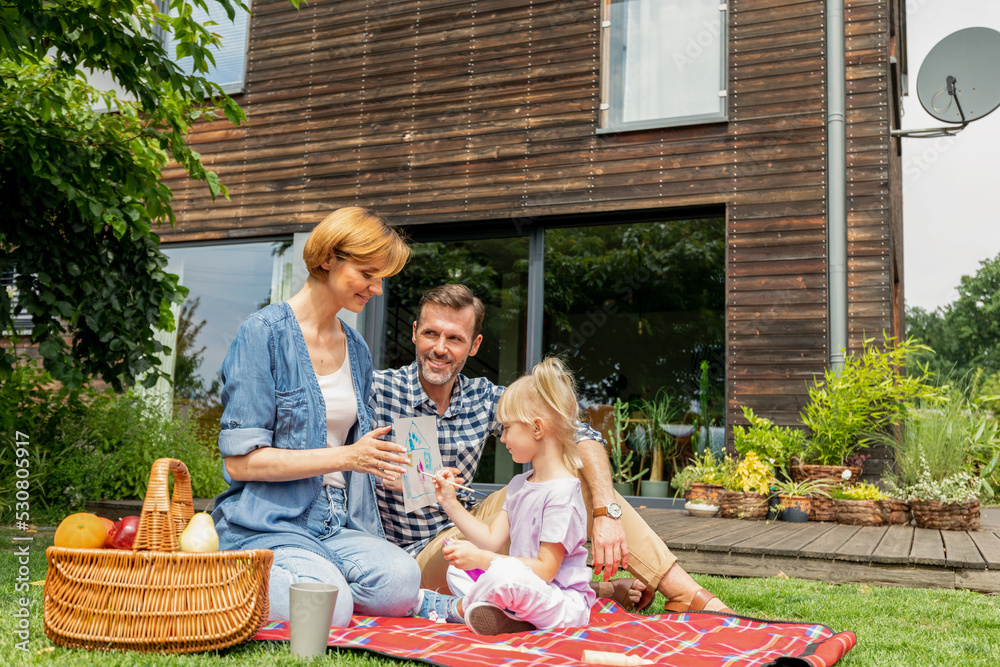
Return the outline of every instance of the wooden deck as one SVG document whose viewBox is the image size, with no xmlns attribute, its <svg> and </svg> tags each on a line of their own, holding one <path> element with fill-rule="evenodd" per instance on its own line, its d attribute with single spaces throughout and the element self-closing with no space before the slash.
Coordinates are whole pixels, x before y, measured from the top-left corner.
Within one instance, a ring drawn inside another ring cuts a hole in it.
<svg viewBox="0 0 1000 667">
<path fill-rule="evenodd" d="M 782 573 L 789 576 L 832 583 L 862 583 L 891 586 L 966 589 L 1000 595 L 1000 509 L 981 509 L 981 530 L 972 532 L 940 531 L 917 528 L 913 526 L 859 527 L 822 522 L 792 523 L 692 517 L 680 509 L 657 509 L 639 506 L 637 511 L 678 557 L 682 566 L 689 572 L 715 575 L 749 577 L 772 577 Z M 140 513 L 141 501 L 101 501 L 87 504 L 87 510 L 111 518 Z M 200 511 L 210 508 L 213 499 L 194 499 L 195 510 Z M 649 499 L 632 498 L 638 503 Z"/>
<path fill-rule="evenodd" d="M 772 577 L 783 573 L 788 576 L 834 583 L 865 583 L 888 586 L 966 589 L 1000 595 L 1000 510 L 983 510 L 981 530 L 972 532 L 944 531 L 923 529 L 912 526 L 861 527 L 822 522 L 792 523 L 780 521 L 769 522 L 714 518 L 695 518 L 680 510 L 639 508 L 639 513 L 678 557 L 680 563 L 688 572 L 728 576 L 753 577 Z"/>
</svg>

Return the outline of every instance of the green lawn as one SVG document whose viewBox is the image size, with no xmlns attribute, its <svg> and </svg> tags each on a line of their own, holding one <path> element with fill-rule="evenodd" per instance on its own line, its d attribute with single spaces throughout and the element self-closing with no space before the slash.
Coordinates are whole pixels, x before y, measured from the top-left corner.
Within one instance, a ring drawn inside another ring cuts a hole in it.
<svg viewBox="0 0 1000 667">
<path fill-rule="evenodd" d="M 838 630 L 852 630 L 858 635 L 858 646 L 839 664 L 845 667 L 877 666 L 928 667 L 936 665 L 1000 665 L 1000 598 L 963 591 L 837 585 L 792 579 L 738 579 L 698 576 L 698 582 L 719 594 L 737 613 L 762 618 L 819 622 Z M 31 581 L 43 579 L 46 570 L 44 549 L 52 543 L 52 530 L 38 532 L 33 542 L 12 542 L 12 537 L 24 533 L 0 528 L 0 578 L 3 582 L 3 596 L 0 609 L 0 664 L 53 664 L 83 667 L 93 665 L 286 665 L 313 664 L 290 657 L 287 644 L 253 642 L 215 654 L 172 656 L 125 653 L 93 653 L 56 647 L 44 635 L 42 613 L 42 586 L 30 586 L 30 651 L 26 654 L 15 648 L 15 618 L 20 594 L 14 592 L 18 568 L 16 546 L 29 544 Z M 409 661 L 394 661 L 354 651 L 330 651 L 327 662 L 354 667 L 422 664 Z M 663 600 L 659 595 L 650 614 L 662 611 Z"/>
</svg>

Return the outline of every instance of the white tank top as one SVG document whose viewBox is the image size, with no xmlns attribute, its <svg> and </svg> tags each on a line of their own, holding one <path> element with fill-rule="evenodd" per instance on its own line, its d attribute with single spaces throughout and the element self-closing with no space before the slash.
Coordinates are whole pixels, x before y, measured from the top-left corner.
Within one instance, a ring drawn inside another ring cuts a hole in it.
<svg viewBox="0 0 1000 667">
<path fill-rule="evenodd" d="M 349 358 L 349 354 L 345 354 L 344 362 L 338 370 L 331 374 L 317 377 L 326 406 L 327 428 L 327 447 L 338 447 L 344 444 L 351 428 L 357 420 L 357 405 Z M 323 483 L 340 489 L 345 489 L 346 483 L 343 472 L 333 472 L 324 475 Z"/>
</svg>

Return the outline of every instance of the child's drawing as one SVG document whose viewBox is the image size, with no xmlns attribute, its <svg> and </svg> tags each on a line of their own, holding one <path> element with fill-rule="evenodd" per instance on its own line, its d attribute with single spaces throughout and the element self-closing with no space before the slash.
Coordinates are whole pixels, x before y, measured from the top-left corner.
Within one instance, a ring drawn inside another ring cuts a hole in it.
<svg viewBox="0 0 1000 667">
<path fill-rule="evenodd" d="M 403 477 L 403 491 L 404 507 L 407 512 L 436 504 L 433 483 L 430 479 L 420 474 L 419 470 L 433 476 L 442 466 L 437 437 L 436 417 L 431 416 L 399 419 L 394 422 L 394 432 L 399 443 L 405 446 L 410 462 Z"/>
</svg>

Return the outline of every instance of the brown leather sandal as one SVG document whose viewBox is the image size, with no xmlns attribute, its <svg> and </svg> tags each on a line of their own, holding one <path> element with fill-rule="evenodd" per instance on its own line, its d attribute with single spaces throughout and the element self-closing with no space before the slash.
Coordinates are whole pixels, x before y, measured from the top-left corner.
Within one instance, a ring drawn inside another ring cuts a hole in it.
<svg viewBox="0 0 1000 667">
<path fill-rule="evenodd" d="M 695 611 L 703 611 L 710 601 L 718 597 L 704 588 L 699 588 L 695 593 L 689 605 L 679 602 L 667 602 L 664 607 L 666 613 L 681 613 Z M 735 612 L 727 606 L 719 610 L 713 610 L 712 613 L 734 614 Z"/>
</svg>

